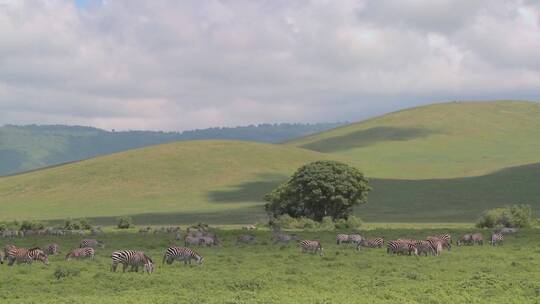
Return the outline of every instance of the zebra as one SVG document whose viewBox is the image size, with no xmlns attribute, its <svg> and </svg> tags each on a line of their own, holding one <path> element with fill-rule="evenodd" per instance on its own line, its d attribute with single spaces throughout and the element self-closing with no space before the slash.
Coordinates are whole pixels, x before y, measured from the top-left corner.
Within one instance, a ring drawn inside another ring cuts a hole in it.
<svg viewBox="0 0 540 304">
<path fill-rule="evenodd" d="M 202 237 L 200 237 L 186 236 L 184 240 L 184 246 L 197 245 L 201 245 L 202 241 L 201 240 Z"/>
<path fill-rule="evenodd" d="M 18 265 L 22 263 L 31 265 L 34 260 L 39 261 L 46 265 L 49 265 L 48 256 L 38 247 L 36 247 L 29 249 L 13 247 L 10 247 L 6 256 L 8 260 L 8 266 L 12 266 L 16 261 Z"/>
<path fill-rule="evenodd" d="M 382 247 L 384 244 L 384 238 L 380 237 L 377 238 L 365 239 L 364 239 L 359 243 L 357 245 L 357 250 L 360 250 L 361 247 L 376 248 L 382 248 Z"/>
<path fill-rule="evenodd" d="M 434 243 L 433 242 L 420 240 L 421 241 L 416 241 L 414 245 L 416 246 L 418 253 L 418 255 L 422 255 L 423 253 L 426 257 L 428 254 L 429 253 L 433 255 L 436 255 L 436 247 L 434 247 Z"/>
<path fill-rule="evenodd" d="M 474 233 L 473 235 L 472 233 L 471 239 L 473 244 L 483 245 L 483 242 L 484 238 L 482 234 L 483 233 Z"/>
<path fill-rule="evenodd" d="M 104 243 L 101 241 L 93 239 L 86 239 L 82 240 L 79 246 L 79 248 L 89 247 L 94 248 L 98 247 L 103 248 L 105 247 Z"/>
<path fill-rule="evenodd" d="M 433 251 L 432 250 L 433 255 L 438 256 L 439 256 L 443 249 L 443 242 L 439 239 L 428 239 L 427 242 L 429 242 L 431 246 Z"/>
<path fill-rule="evenodd" d="M 53 243 L 46 246 L 45 247 L 44 252 L 49 255 L 54 255 L 58 253 L 59 253 L 60 249 L 59 245 L 55 243 Z"/>
<path fill-rule="evenodd" d="M 162 263 L 163 265 L 166 261 L 170 265 L 176 260 L 185 262 L 183 264 L 191 264 L 191 259 L 195 260 L 198 265 L 202 265 L 203 261 L 204 261 L 204 257 L 199 254 L 191 249 L 186 247 L 169 247 L 166 251 L 163 258 Z"/>
<path fill-rule="evenodd" d="M 242 243 L 247 244 L 251 244 L 256 242 L 256 237 L 253 235 L 239 235 L 237 238 L 237 244 Z"/>
<path fill-rule="evenodd" d="M 16 246 L 12 244 L 8 244 L 4 246 L 4 250 L 3 248 L 5 258 L 7 259 L 8 254 L 8 250 L 12 248 L 16 248 Z"/>
<path fill-rule="evenodd" d="M 504 237 L 502 233 L 493 233 L 491 236 L 490 240 L 490 244 L 493 246 L 498 245 L 496 244 L 501 244 L 501 246 L 504 240 Z"/>
<path fill-rule="evenodd" d="M 69 261 L 72 258 L 78 259 L 89 258 L 93 260 L 95 255 L 95 251 L 94 248 L 90 247 L 85 247 L 81 248 L 78 248 L 73 250 L 66 255 L 65 260 Z"/>
<path fill-rule="evenodd" d="M 348 242 L 354 244 L 358 245 L 364 238 L 361 235 L 357 234 L 352 234 L 348 236 Z"/>
<path fill-rule="evenodd" d="M 207 246 L 217 246 L 218 244 L 218 239 L 215 237 L 208 236 L 204 236 L 199 238 L 200 244 L 203 244 Z"/>
<path fill-rule="evenodd" d="M 291 235 L 283 233 L 276 233 L 278 234 L 274 234 L 272 238 L 275 240 L 274 243 L 283 243 L 287 244 L 292 241 L 297 241 L 298 239 L 298 237 L 297 236 L 293 234 Z"/>
<path fill-rule="evenodd" d="M 456 243 L 457 246 L 461 246 L 463 244 L 467 245 L 471 245 L 474 244 L 472 240 L 472 235 L 470 234 L 465 234 L 458 239 Z"/>
<path fill-rule="evenodd" d="M 143 266 L 145 271 L 150 275 L 154 270 L 154 265 L 152 260 L 144 252 L 140 251 L 126 250 L 118 251 L 112 253 L 111 258 L 112 258 L 111 271 L 116 273 L 117 265 L 122 264 L 124 273 L 128 266 L 131 266 L 131 271 L 138 272 L 139 267 Z"/>
<path fill-rule="evenodd" d="M 389 241 L 387 244 L 387 253 L 390 254 L 406 254 L 410 255 L 414 254 L 416 256 L 418 255 L 418 251 L 415 245 L 415 244 L 409 242 L 396 240 L 397 241 Z"/>
<path fill-rule="evenodd" d="M 444 234 L 442 235 L 429 236 L 425 239 L 430 240 L 440 240 L 443 248 L 448 250 L 450 251 L 451 249 L 452 239 L 450 234 Z"/>
<path fill-rule="evenodd" d="M 315 240 L 304 240 L 300 242 L 300 246 L 303 253 L 310 252 L 314 254 L 318 252 L 320 256 L 323 256 L 324 254 L 323 248 L 320 242 Z"/>
<path fill-rule="evenodd" d="M 349 243 L 349 235 L 345 234 L 337 234 L 336 237 L 336 243 L 339 245 L 343 243 Z"/>
</svg>

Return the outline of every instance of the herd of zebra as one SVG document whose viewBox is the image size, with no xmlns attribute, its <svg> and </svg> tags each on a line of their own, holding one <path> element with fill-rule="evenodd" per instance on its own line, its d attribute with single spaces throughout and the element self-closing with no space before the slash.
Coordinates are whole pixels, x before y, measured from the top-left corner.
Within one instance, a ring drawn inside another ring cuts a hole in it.
<svg viewBox="0 0 540 304">
<path fill-rule="evenodd" d="M 416 256 L 429 254 L 437 256 L 445 249 L 450 250 L 453 243 L 452 237 L 449 233 L 440 235 L 428 236 L 425 240 L 399 239 L 386 242 L 387 253 Z M 166 249 L 163 257 L 162 264 L 171 264 L 175 261 L 191 264 L 193 259 L 199 266 L 203 263 L 204 257 L 186 246 L 193 245 L 218 246 L 219 240 L 216 234 L 204 231 L 188 231 L 184 238 L 185 247 L 172 246 Z M 30 264 L 34 261 L 39 261 L 46 265 L 49 265 L 48 255 L 60 254 L 60 247 L 57 243 L 52 243 L 41 248 L 37 247 L 28 249 L 17 247 L 11 244 L 6 245 L 0 255 L 0 264 L 6 260 L 9 266 L 15 264 Z M 146 273 L 152 273 L 155 268 L 153 260 L 142 251 L 128 250 L 114 251 L 111 255 L 112 262 L 110 270 L 115 272 L 118 264 L 122 264 L 124 273 L 129 266 L 131 271 L 138 272 L 141 266 Z M 289 234 L 276 230 L 272 235 L 272 240 L 276 243 L 288 244 L 293 241 L 298 242 L 301 252 L 324 255 L 324 248 L 319 240 L 300 240 L 296 234 Z M 357 250 L 364 248 L 382 248 L 385 242 L 383 237 L 366 238 L 359 234 L 337 234 L 336 239 L 336 244 L 354 244 Z M 85 239 L 80 242 L 79 247 L 68 252 L 65 257 L 66 262 L 72 259 L 94 259 L 96 249 L 105 247 L 104 243 L 95 239 Z M 462 235 L 456 242 L 457 246 L 466 245 L 483 245 L 484 238 L 481 232 Z M 503 243 L 504 234 L 516 232 L 518 230 L 500 230 L 491 234 L 489 241 L 493 246 Z M 237 237 L 237 243 L 252 244 L 256 243 L 256 236 L 252 234 L 243 234 Z"/>
</svg>

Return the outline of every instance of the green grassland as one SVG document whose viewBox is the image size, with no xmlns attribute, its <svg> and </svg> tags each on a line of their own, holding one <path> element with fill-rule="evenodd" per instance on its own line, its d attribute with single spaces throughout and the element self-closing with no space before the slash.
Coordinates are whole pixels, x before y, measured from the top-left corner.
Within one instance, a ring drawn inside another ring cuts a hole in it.
<svg viewBox="0 0 540 304">
<path fill-rule="evenodd" d="M 350 159 L 370 177 L 400 179 L 419 179 L 450 178 L 482 175 L 510 167 L 540 162 L 540 104 L 535 102 L 500 101 L 498 102 L 454 102 L 425 106 L 396 112 L 296 140 L 292 141 L 287 144 L 325 153 L 329 153 Z"/>
<path fill-rule="evenodd" d="M 50 242 L 59 242 L 63 255 L 50 257 L 50 266 L 40 264 L 14 266 L 0 265 L 0 302 L 16 304 L 39 303 L 219 303 L 506 303 L 539 303 L 540 294 L 540 230 L 530 229 L 508 237 L 502 246 L 455 247 L 438 257 L 389 256 L 384 249 L 364 249 L 358 252 L 351 246 L 335 244 L 335 232 L 298 232 L 302 238 L 321 240 L 325 250 L 325 256 L 302 254 L 296 244 L 285 246 L 272 244 L 268 231 L 254 231 L 259 240 L 257 245 L 235 245 L 235 238 L 241 231 L 235 230 L 218 232 L 223 244 L 215 248 L 201 248 L 195 249 L 206 258 L 202 266 L 186 266 L 177 264 L 161 266 L 161 260 L 165 249 L 175 242 L 172 235 L 163 234 L 143 236 L 130 232 L 108 233 L 101 238 L 107 246 L 98 250 L 94 261 L 64 261 L 63 256 L 69 249 L 77 247 L 82 237 L 34 237 L 9 241 L 19 246 L 43 245 Z M 144 250 L 158 265 L 155 274 L 110 272 L 110 253 L 120 249 Z M 386 240 L 404 237 L 421 239 L 432 234 L 451 232 L 454 236 L 472 230 L 464 228 L 450 229 L 390 229 L 376 228 L 362 233 L 367 236 L 384 236 Z M 57 280 L 52 274 L 59 267 L 80 271 L 78 275 Z M 486 237 L 490 232 L 482 231 Z"/>
</svg>

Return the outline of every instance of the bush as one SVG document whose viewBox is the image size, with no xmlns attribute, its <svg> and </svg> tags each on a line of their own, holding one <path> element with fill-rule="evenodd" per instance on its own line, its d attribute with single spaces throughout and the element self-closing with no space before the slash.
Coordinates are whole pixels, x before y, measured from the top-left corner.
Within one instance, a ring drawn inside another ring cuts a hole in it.
<svg viewBox="0 0 540 304">
<path fill-rule="evenodd" d="M 486 210 L 478 220 L 476 224 L 477 227 L 482 228 L 506 227 L 513 228 L 524 228 L 532 226 L 532 217 L 531 219 L 532 210 L 529 205 L 524 205 L 516 204 L 518 205 L 513 205 Z"/>
<path fill-rule="evenodd" d="M 331 230 L 335 229 L 335 224 L 331 217 L 330 216 L 326 216 L 325 218 L 324 216 L 320 224 L 320 228 L 323 230 Z"/>
<path fill-rule="evenodd" d="M 42 222 L 33 220 L 35 221 L 23 221 L 20 226 L 20 230 L 37 230 L 44 229 L 45 225 Z"/>
<path fill-rule="evenodd" d="M 123 216 L 118 219 L 118 222 L 117 227 L 120 229 L 127 229 L 133 226 L 133 222 L 132 218 L 127 216 Z"/>
<path fill-rule="evenodd" d="M 0 231 L 11 230 L 19 230 L 20 226 L 20 223 L 17 221 L 13 221 L 9 222 L 5 221 L 4 222 L 0 222 Z"/>
<path fill-rule="evenodd" d="M 69 218 L 64 221 L 64 229 L 69 230 L 90 230 L 92 227 L 89 222 L 86 218 L 74 219 Z"/>
<path fill-rule="evenodd" d="M 357 229 L 361 227 L 362 223 L 361 219 L 355 216 L 349 216 L 348 219 L 341 219 L 335 222 L 335 228 L 340 229 Z"/>
<path fill-rule="evenodd" d="M 58 280 L 72 276 L 79 276 L 80 274 L 80 270 L 78 269 L 62 267 L 57 267 L 54 273 L 54 277 Z"/>
</svg>

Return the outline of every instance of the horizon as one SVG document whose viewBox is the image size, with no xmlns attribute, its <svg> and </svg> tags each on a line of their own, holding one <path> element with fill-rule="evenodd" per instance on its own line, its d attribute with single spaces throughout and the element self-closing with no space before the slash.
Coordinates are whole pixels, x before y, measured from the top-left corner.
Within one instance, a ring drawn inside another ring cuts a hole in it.
<svg viewBox="0 0 540 304">
<path fill-rule="evenodd" d="M 177 132 L 221 126 L 226 127 L 268 123 L 314 123 L 322 121 L 359 121 L 386 113 L 427 104 L 456 100 L 540 100 L 540 62 L 535 54 L 540 52 L 540 3 L 528 1 L 411 1 L 407 2 L 354 0 L 335 2 L 170 1 L 164 0 L 151 2 L 86 0 L 24 1 L 0 0 L 1 41 L 0 82 L 0 125 L 54 124 L 90 126 L 107 130 L 173 130 Z"/>
</svg>

